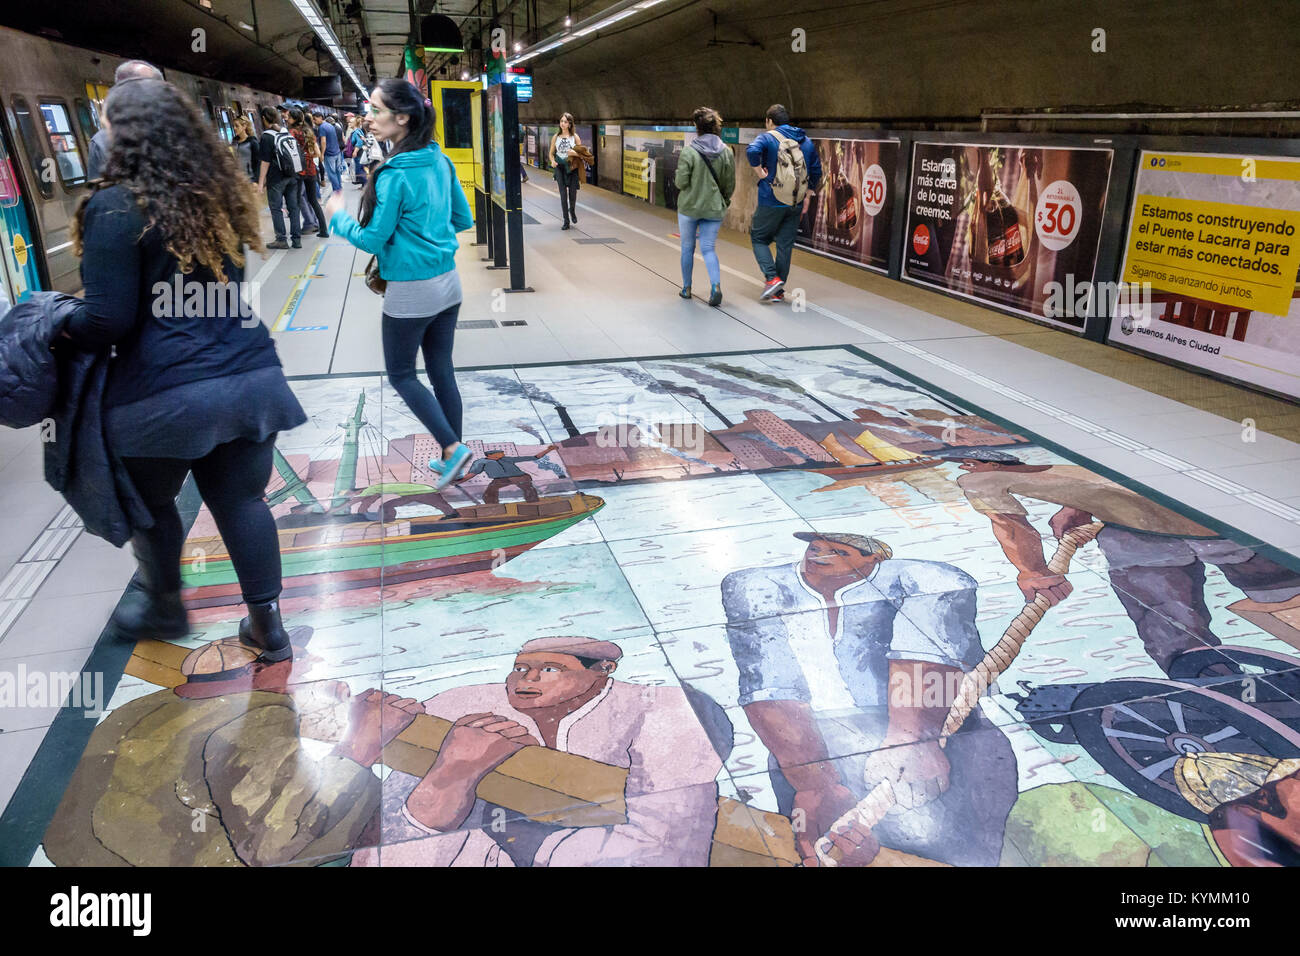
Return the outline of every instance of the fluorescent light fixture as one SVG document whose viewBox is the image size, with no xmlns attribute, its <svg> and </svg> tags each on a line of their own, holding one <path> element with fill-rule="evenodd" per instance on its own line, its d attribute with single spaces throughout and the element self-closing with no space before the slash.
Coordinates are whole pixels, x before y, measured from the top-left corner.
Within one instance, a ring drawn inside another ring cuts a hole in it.
<svg viewBox="0 0 1300 956">
<path fill-rule="evenodd" d="M 618 21 L 634 15 L 640 11 L 635 7 L 631 7 L 604 18 L 595 23 L 575 32 L 573 36 L 584 36 L 604 28 Z"/>
<path fill-rule="evenodd" d="M 249 31 L 254 31 L 254 27 L 251 25 L 241 20 L 238 22 L 238 26 L 242 29 Z"/>
<path fill-rule="evenodd" d="M 322 43 L 337 62 L 340 68 L 351 80 L 358 91 L 365 97 L 366 91 L 354 68 L 343 53 L 331 28 L 322 18 L 309 0 L 291 0 L 293 5 L 312 28 Z M 249 30 L 253 29 L 241 21 L 240 27 Z"/>
</svg>

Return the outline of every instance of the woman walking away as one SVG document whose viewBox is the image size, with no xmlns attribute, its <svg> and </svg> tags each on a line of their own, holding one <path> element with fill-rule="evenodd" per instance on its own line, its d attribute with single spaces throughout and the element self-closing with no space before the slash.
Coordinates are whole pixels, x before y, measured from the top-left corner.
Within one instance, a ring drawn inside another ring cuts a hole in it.
<svg viewBox="0 0 1300 956">
<path fill-rule="evenodd" d="M 435 487 L 442 489 L 462 475 L 473 453 L 461 441 L 462 405 L 452 362 L 454 334 L 463 292 L 455 266 L 458 233 L 474 226 L 470 211 L 453 163 L 431 139 L 435 118 L 432 106 L 413 85 L 402 79 L 388 78 L 372 92 L 373 133 L 393 146 L 389 159 L 374 171 L 361 197 L 358 219 L 349 216 L 338 193 L 331 195 L 325 207 L 333 231 L 361 249 L 377 256 L 379 275 L 386 282 L 382 321 L 383 348 L 387 375 L 393 387 L 442 448 L 441 460 L 430 460 L 429 469 L 439 474 Z M 419 383 L 415 367 L 417 352 L 422 352 L 432 391 Z"/>
<path fill-rule="evenodd" d="M 318 237 L 329 238 L 329 232 L 326 225 L 325 216 L 319 201 L 319 183 L 317 175 L 317 166 L 322 160 L 314 133 L 301 110 L 295 107 L 289 110 L 290 122 L 290 131 L 298 143 L 303 156 L 304 168 L 300 179 L 306 210 L 311 211 Z M 313 228 L 304 221 L 303 228 Z"/>
<path fill-rule="evenodd" d="M 142 589 L 128 592 L 109 624 L 120 639 L 180 638 L 190 630 L 180 595 L 183 528 L 175 500 L 188 474 L 211 512 L 234 567 L 249 615 L 239 632 L 242 640 L 261 649 L 263 661 L 287 660 L 293 653 L 280 618 L 281 565 L 276 525 L 263 496 L 271 475 L 276 434 L 307 420 L 285 379 L 270 334 L 241 300 L 246 244 L 262 252 L 256 198 L 242 173 L 190 100 L 168 81 L 143 79 L 114 86 L 105 105 L 113 134 L 103 180 L 76 211 L 72 233 L 86 296 L 66 330 L 74 346 L 86 349 L 116 348 L 104 394 L 106 445 L 121 462 L 152 516 L 153 525 L 132 535 Z M 174 148 L 199 136 L 196 150 Z"/>
<path fill-rule="evenodd" d="M 564 221 L 561 229 L 570 229 L 570 221 L 577 224 L 576 207 L 576 194 L 579 187 L 579 169 L 570 167 L 569 156 L 574 147 L 581 144 L 581 140 L 574 129 L 573 115 L 565 111 L 560 118 L 558 131 L 552 138 L 549 151 L 554 175 L 559 191 Z"/>
<path fill-rule="evenodd" d="M 707 107 L 700 107 L 692 114 L 698 136 L 681 154 L 674 182 L 680 193 L 677 200 L 683 284 L 680 297 L 690 299 L 696 240 L 697 235 L 711 285 L 708 304 L 715 307 L 721 304 L 720 267 L 716 249 L 717 237 L 735 187 L 735 168 L 732 153 L 719 137 L 722 120 L 717 111 Z"/>
</svg>

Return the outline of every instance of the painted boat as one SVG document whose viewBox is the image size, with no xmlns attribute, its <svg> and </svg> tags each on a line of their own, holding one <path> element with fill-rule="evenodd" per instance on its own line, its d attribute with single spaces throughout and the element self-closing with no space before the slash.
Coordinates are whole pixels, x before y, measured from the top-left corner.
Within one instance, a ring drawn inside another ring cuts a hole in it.
<svg viewBox="0 0 1300 956">
<path fill-rule="evenodd" d="M 353 414 L 342 424 L 344 443 L 331 497 L 321 502 L 277 449 L 274 464 L 284 483 L 265 498 L 273 506 L 293 498 L 299 503 L 276 521 L 282 563 L 283 599 L 350 589 L 385 585 L 494 568 L 584 519 L 605 506 L 602 498 L 580 492 L 537 499 L 461 507 L 450 515 L 434 515 L 388 520 L 370 518 L 352 511 L 359 499 L 391 493 L 413 497 L 435 490 L 428 486 L 405 484 L 356 489 L 359 436 L 364 424 L 364 391 L 360 394 Z M 243 603 L 237 577 L 224 542 L 216 535 L 187 539 L 182 560 L 183 599 L 192 609 Z"/>
<path fill-rule="evenodd" d="M 500 504 L 462 507 L 454 517 L 434 516 L 391 521 L 329 521 L 325 515 L 318 523 L 278 529 L 283 572 L 283 598 L 389 584 L 494 568 L 602 509 L 603 499 L 580 492 L 572 495 L 540 498 L 537 502 L 512 501 Z M 182 566 L 183 597 L 190 607 L 206 607 L 242 603 L 237 577 L 220 537 L 187 540 Z"/>
</svg>

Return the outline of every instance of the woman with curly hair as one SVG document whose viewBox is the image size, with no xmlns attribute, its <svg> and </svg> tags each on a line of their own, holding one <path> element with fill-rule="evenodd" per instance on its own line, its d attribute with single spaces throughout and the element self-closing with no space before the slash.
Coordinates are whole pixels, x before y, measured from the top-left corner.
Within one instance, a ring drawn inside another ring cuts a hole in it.
<svg viewBox="0 0 1300 956">
<path fill-rule="evenodd" d="M 180 638 L 190 630 L 180 595 L 183 530 L 175 499 L 190 473 L 226 545 L 250 613 L 240 629 L 241 640 L 261 649 L 264 661 L 285 660 L 293 654 L 278 611 L 281 568 L 276 526 L 263 496 L 270 477 L 276 433 L 302 424 L 307 418 L 285 380 L 271 335 L 242 300 L 246 244 L 262 252 L 255 192 L 191 101 L 173 85 L 161 80 L 138 80 L 113 87 L 104 108 L 114 131 L 103 179 L 77 210 L 72 229 L 86 297 L 65 330 L 76 348 L 116 350 L 104 392 L 105 436 L 110 453 L 121 462 L 152 516 L 151 527 L 136 529 L 132 539 L 142 588 L 127 592 L 109 626 L 122 639 Z"/>
</svg>

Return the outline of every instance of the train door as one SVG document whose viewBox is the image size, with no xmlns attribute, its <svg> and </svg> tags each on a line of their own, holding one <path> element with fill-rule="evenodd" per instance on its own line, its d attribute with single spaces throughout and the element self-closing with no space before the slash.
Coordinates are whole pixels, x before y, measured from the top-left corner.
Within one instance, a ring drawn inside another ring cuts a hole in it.
<svg viewBox="0 0 1300 956">
<path fill-rule="evenodd" d="M 42 288 L 38 266 L 38 252 L 34 242 L 35 237 L 19 178 L 11 160 L 11 156 L 4 137 L 0 135 L 0 245 L 4 246 L 0 254 L 0 283 L 3 287 L 3 298 L 0 305 L 11 305 L 23 300 L 32 291 Z"/>
<path fill-rule="evenodd" d="M 483 89 L 477 81 L 453 81 L 435 80 L 430 83 L 430 97 L 436 108 L 435 139 L 454 164 L 462 187 L 465 192 L 470 209 L 474 209 L 474 192 L 476 177 L 473 146 L 473 113 L 471 96 L 474 91 Z"/>
</svg>

